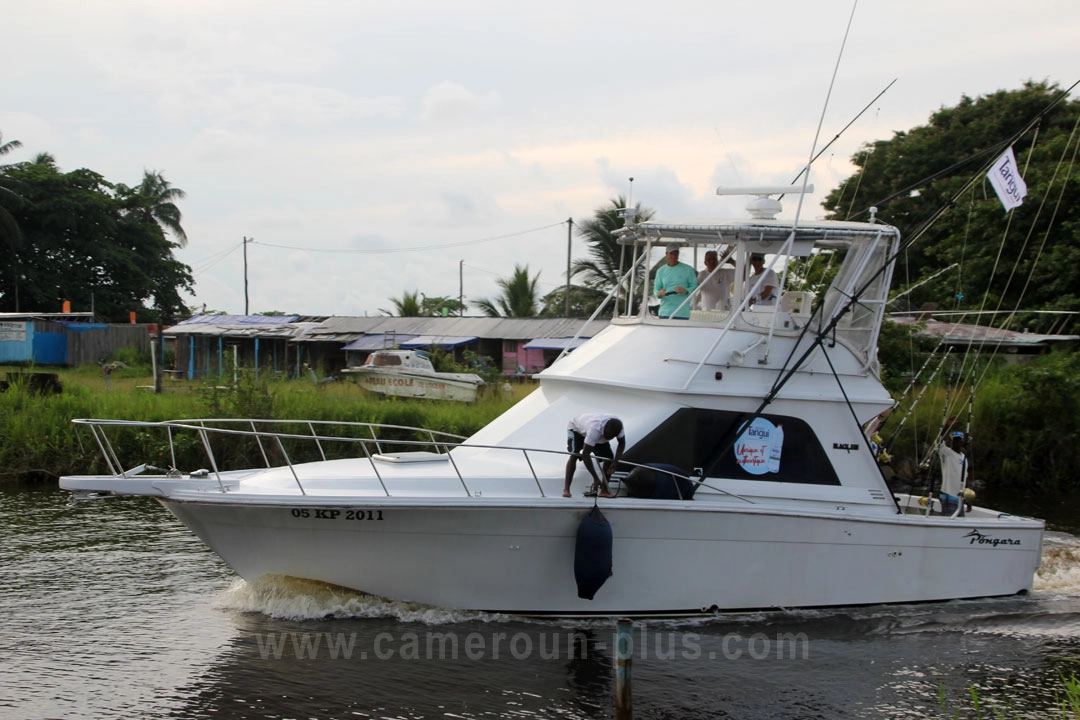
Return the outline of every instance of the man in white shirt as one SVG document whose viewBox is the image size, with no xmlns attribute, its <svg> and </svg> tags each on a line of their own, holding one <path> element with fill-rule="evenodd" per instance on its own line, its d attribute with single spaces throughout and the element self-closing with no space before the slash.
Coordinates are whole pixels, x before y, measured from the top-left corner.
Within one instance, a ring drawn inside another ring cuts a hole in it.
<svg viewBox="0 0 1080 720">
<path fill-rule="evenodd" d="M 730 310 L 730 286 L 734 280 L 735 272 L 734 267 L 723 267 L 710 276 L 718 264 L 718 255 L 716 251 L 710 250 L 705 253 L 704 258 L 705 269 L 699 272 L 697 276 L 699 288 L 699 309 L 704 310 Z"/>
<path fill-rule="evenodd" d="M 942 482 L 940 496 L 943 512 L 949 513 L 953 512 L 961 501 L 961 497 L 967 483 L 967 459 L 963 452 L 964 432 L 957 431 L 951 433 L 948 444 L 943 440 L 939 443 L 937 451 L 942 473 Z M 959 515 L 964 516 L 963 509 Z"/>
<path fill-rule="evenodd" d="M 567 451 L 571 453 L 567 461 L 563 497 L 571 497 L 570 487 L 579 457 L 583 460 L 586 468 L 593 478 L 592 494 L 599 493 L 599 497 L 611 497 L 607 481 L 608 477 L 614 472 L 625 448 L 625 437 L 622 421 L 613 415 L 595 413 L 578 415 L 568 423 Z M 604 469 L 598 474 L 589 455 L 608 458 L 609 460 Z M 617 439 L 617 449 L 613 457 L 610 445 L 611 439 Z"/>
<path fill-rule="evenodd" d="M 764 266 L 765 258 L 760 254 L 754 254 L 751 258 L 751 262 L 754 272 L 749 279 L 748 286 L 752 290 L 758 282 L 760 278 L 765 277 L 753 298 L 753 304 L 758 305 L 771 306 L 777 303 L 779 291 L 779 281 L 775 272 L 770 269 L 766 270 Z"/>
</svg>

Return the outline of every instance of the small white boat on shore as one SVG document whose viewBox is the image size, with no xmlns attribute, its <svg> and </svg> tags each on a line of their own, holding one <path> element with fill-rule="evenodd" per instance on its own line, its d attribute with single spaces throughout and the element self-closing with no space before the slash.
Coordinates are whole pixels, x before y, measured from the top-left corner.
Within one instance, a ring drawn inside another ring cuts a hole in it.
<svg viewBox="0 0 1080 720">
<path fill-rule="evenodd" d="M 342 372 L 353 379 L 364 389 L 384 395 L 470 402 L 475 400 L 479 391 L 484 385 L 483 379 L 478 375 L 470 373 L 453 373 L 437 372 L 427 354 L 419 350 L 394 350 L 378 350 L 370 354 L 363 365 L 345 368 Z"/>
<path fill-rule="evenodd" d="M 975 506 L 947 511 L 935 499 L 895 493 L 887 486 L 863 428 L 893 403 L 879 379 L 876 346 L 900 238 L 898 229 L 878 222 L 818 221 L 798 224 L 774 218 L 780 203 L 760 197 L 751 219 L 636 223 L 631 215 L 620 240 L 634 256 L 626 277 L 639 302 L 620 305 L 609 327 L 539 374 L 540 388 L 474 435 L 460 440 L 431 430 L 259 421 L 144 423 L 77 419 L 91 431 L 105 458 L 107 473 L 59 480 L 77 499 L 117 495 L 154 496 L 245 579 L 280 574 L 322 581 L 388 598 L 445 607 L 536 615 L 686 615 L 722 610 L 898 603 L 1010 595 L 1030 590 L 1040 561 L 1044 522 Z M 814 306 L 807 292 L 788 293 L 772 306 L 750 305 L 757 286 L 736 281 L 729 309 L 689 312 L 689 319 L 663 319 L 649 313 L 649 271 L 660 246 L 715 249 L 736 263 L 736 277 L 749 278 L 751 256 L 766 253 L 772 266 L 824 253 L 839 269 Z M 584 498 L 588 475 L 579 466 L 572 499 L 561 497 L 567 458 L 564 442 L 569 419 L 590 411 L 616 414 L 625 424 L 627 466 L 678 468 L 682 473 L 643 471 L 649 481 L 635 485 L 631 474 L 612 484 L 614 498 Z M 171 449 L 182 435 L 195 435 L 207 453 L 198 468 L 158 470 L 144 464 L 161 445 L 144 441 L 142 456 L 122 460 L 118 448 L 157 430 Z M 222 467 L 223 457 L 255 459 L 246 467 Z M 608 527 L 606 538 L 581 533 L 587 525 Z M 580 567 L 593 571 L 591 587 L 583 589 Z M 759 195 L 794 191 L 757 189 Z"/>
</svg>

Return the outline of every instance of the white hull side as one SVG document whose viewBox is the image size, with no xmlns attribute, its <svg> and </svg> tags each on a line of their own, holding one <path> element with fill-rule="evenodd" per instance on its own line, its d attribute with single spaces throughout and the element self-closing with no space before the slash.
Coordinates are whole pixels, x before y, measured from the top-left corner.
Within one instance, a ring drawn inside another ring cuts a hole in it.
<svg viewBox="0 0 1080 720">
<path fill-rule="evenodd" d="M 574 572 L 575 530 L 591 506 L 582 501 L 557 499 L 529 506 L 471 501 L 437 507 L 417 502 L 383 502 L 332 507 L 339 515 L 321 518 L 314 505 L 237 505 L 218 502 L 183 502 L 160 500 L 248 581 L 267 574 L 303 577 L 348 587 L 383 597 L 445 607 L 527 614 L 691 614 L 712 607 L 728 610 L 775 607 L 805 607 L 906 602 L 1007 595 L 1030 589 L 1040 558 L 1042 523 L 1020 519 L 972 521 L 899 515 L 880 519 L 813 516 L 785 510 L 700 510 L 683 505 L 617 501 L 601 506 L 614 531 L 613 574 L 591 602 L 577 597 Z M 992 543 L 1006 538 L 1020 544 Z M 975 543 L 974 529 L 985 539 Z"/>
<path fill-rule="evenodd" d="M 356 370 L 351 372 L 360 386 L 369 391 L 386 395 L 404 397 L 416 397 L 440 400 L 451 400 L 471 402 L 476 399 L 479 383 L 404 372 L 387 372 L 376 370 L 368 371 Z"/>
</svg>

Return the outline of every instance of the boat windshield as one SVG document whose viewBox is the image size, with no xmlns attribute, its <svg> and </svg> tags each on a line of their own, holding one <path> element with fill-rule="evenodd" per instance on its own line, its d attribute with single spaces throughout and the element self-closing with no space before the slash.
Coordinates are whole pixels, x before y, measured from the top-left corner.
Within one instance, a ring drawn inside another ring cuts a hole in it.
<svg viewBox="0 0 1080 720">
<path fill-rule="evenodd" d="M 628 226 L 618 239 L 626 248 L 623 265 L 624 292 L 617 299 L 616 317 L 628 321 L 671 322 L 660 317 L 654 279 L 666 249 L 675 244 L 683 251 L 677 258 L 695 270 L 699 283 L 720 282 L 722 303 L 705 308 L 699 287 L 687 296 L 678 318 L 724 326 L 775 332 L 827 329 L 837 319 L 831 331 L 870 365 L 875 361 L 874 349 L 887 298 L 892 268 L 889 262 L 900 240 L 897 228 L 878 223 L 813 221 L 792 229 L 791 223 L 778 220 L 720 221 L 706 224 L 651 221 Z M 770 277 L 778 286 L 778 301 L 760 302 L 761 287 Z M 709 276 L 707 264 L 702 272 L 706 253 L 716 253 L 715 271 Z M 831 269 L 837 269 L 828 285 L 820 282 L 832 274 Z M 753 263 L 764 257 L 763 269 Z"/>
<path fill-rule="evenodd" d="M 365 365 L 379 367 L 400 366 L 402 363 L 401 357 L 395 354 L 375 353 L 367 358 Z"/>
</svg>

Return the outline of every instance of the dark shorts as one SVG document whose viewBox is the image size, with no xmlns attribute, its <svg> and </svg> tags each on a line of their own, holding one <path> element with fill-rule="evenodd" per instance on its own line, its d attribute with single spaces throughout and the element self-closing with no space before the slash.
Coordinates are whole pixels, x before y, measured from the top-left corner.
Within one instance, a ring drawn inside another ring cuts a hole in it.
<svg viewBox="0 0 1080 720">
<path fill-rule="evenodd" d="M 568 430 L 567 451 L 571 453 L 579 454 L 583 451 L 585 436 L 573 430 Z M 605 442 L 597 444 L 593 448 L 593 453 L 598 456 L 604 458 L 613 459 L 613 453 L 609 442 Z"/>
</svg>

